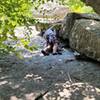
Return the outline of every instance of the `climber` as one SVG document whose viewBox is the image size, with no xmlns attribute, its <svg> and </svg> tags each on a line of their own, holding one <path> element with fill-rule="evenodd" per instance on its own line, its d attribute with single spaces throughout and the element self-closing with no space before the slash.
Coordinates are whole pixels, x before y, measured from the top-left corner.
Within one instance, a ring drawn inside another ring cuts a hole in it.
<svg viewBox="0 0 100 100">
<path fill-rule="evenodd" d="M 45 39 L 46 40 L 46 44 L 45 48 L 41 51 L 45 56 L 50 54 L 51 53 L 54 55 L 61 54 L 60 50 L 61 52 L 59 45 L 58 39 L 57 38 L 57 34 L 55 29 L 52 28 L 54 27 L 51 27 L 45 31 L 42 31 L 42 35 Z"/>
</svg>

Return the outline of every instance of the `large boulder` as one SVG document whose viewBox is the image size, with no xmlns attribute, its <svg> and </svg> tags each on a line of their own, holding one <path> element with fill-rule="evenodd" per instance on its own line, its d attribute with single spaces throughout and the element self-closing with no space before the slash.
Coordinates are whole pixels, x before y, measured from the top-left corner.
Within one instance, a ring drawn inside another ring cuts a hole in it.
<svg viewBox="0 0 100 100">
<path fill-rule="evenodd" d="M 87 4 L 85 5 L 92 6 L 94 10 L 95 11 L 100 15 L 100 0 L 80 0 L 83 1 L 85 3 Z"/>
<path fill-rule="evenodd" d="M 38 7 L 39 8 L 35 10 L 34 8 L 33 13 L 33 17 L 38 20 L 38 23 L 36 24 L 36 28 L 38 31 L 42 31 L 42 30 L 46 29 L 51 26 L 56 25 L 60 26 L 61 25 L 63 20 L 66 15 L 66 14 L 70 12 L 70 9 L 69 8 L 54 2 L 48 1 L 50 2 L 44 3 L 46 4 L 42 4 Z"/>
<path fill-rule="evenodd" d="M 92 58 L 98 61 L 100 61 L 100 21 L 93 20 L 87 19 L 78 19 L 80 20 L 76 20 L 69 36 L 70 44 L 71 48 L 75 49 L 76 50 L 82 54 L 84 54 L 88 57 Z"/>
<path fill-rule="evenodd" d="M 89 20 L 93 19 L 92 20 L 100 21 L 100 17 L 96 14 L 92 14 L 82 13 L 77 13 L 71 12 L 73 13 L 68 13 L 65 17 L 63 23 L 62 32 L 60 33 L 60 37 L 64 39 L 65 40 L 71 38 L 69 36 L 71 33 L 71 31 L 74 25 L 75 21 L 75 20 L 80 19 L 91 19 Z"/>
</svg>

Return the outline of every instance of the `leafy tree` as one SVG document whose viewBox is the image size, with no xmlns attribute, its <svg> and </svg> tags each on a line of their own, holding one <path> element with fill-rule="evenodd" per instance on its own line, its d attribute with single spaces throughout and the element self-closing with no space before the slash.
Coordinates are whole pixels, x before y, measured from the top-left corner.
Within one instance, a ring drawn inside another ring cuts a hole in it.
<svg viewBox="0 0 100 100">
<path fill-rule="evenodd" d="M 0 50 L 1 52 L 6 51 L 11 51 L 15 49 L 10 46 L 5 44 L 4 41 L 8 39 L 18 40 L 17 39 L 17 38 L 14 33 L 14 31 L 15 27 L 21 25 L 25 25 L 29 24 L 29 22 L 35 21 L 31 19 L 31 15 L 29 11 L 32 4 L 30 1 L 31 0 L 1 0 L 0 5 Z"/>
<path fill-rule="evenodd" d="M 69 6 L 71 10 L 75 12 L 86 13 L 92 13 L 93 11 L 93 9 L 91 7 L 87 6 L 85 6 L 85 4 L 79 0 L 59 0 L 59 3 L 65 5 L 65 6 Z"/>
</svg>

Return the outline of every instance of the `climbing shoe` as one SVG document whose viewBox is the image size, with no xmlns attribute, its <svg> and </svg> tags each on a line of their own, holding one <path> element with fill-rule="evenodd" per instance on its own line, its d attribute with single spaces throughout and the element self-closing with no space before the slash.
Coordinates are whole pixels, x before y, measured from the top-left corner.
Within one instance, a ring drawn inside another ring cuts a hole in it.
<svg viewBox="0 0 100 100">
<path fill-rule="evenodd" d="M 48 56 L 49 54 L 43 50 L 41 51 L 44 56 Z"/>
<path fill-rule="evenodd" d="M 52 53 L 53 55 L 57 55 L 57 53 Z"/>
</svg>

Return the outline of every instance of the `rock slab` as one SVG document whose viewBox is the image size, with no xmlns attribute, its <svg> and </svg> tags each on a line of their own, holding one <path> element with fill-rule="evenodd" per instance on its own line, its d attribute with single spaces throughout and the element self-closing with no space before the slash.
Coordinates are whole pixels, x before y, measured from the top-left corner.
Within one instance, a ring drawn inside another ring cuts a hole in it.
<svg viewBox="0 0 100 100">
<path fill-rule="evenodd" d="M 88 57 L 92 58 L 98 61 L 100 61 L 100 21 L 85 19 L 78 19 L 80 20 L 76 20 L 72 29 L 69 37 L 71 49 L 72 48 L 76 50 L 82 54 L 84 54 Z"/>
</svg>

